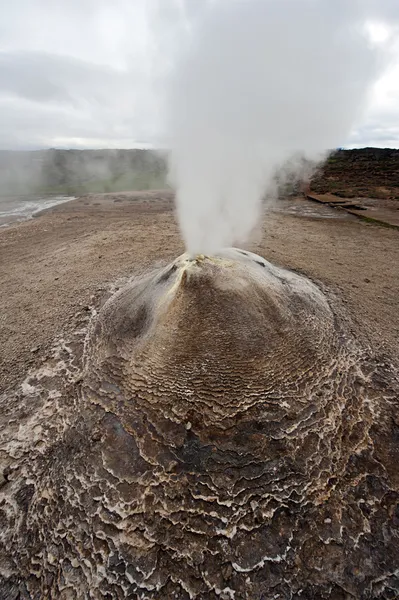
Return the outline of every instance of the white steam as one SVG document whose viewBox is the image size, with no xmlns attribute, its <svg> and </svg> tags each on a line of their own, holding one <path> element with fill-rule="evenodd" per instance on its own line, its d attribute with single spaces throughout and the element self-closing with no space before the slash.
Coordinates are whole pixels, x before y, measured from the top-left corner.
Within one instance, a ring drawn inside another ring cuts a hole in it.
<svg viewBox="0 0 399 600">
<path fill-rule="evenodd" d="M 321 160 L 327 150 L 343 144 L 368 100 L 368 93 L 381 67 L 380 53 L 367 36 L 368 2 L 350 0 L 212 0 L 188 26 L 188 35 L 173 74 L 169 100 L 169 121 L 171 140 L 171 176 L 176 187 L 179 220 L 188 251 L 192 253 L 212 253 L 220 248 L 239 243 L 247 239 L 256 224 L 265 194 L 272 196 L 275 170 L 299 154 L 310 160 Z"/>
</svg>

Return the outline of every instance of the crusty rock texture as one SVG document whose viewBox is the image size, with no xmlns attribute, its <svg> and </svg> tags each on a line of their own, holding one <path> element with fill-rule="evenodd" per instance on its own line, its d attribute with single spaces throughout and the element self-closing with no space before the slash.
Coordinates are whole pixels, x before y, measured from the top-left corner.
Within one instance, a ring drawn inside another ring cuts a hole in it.
<svg viewBox="0 0 399 600">
<path fill-rule="evenodd" d="M 352 337 L 338 300 L 304 277 L 276 267 L 255 255 L 231 248 L 212 258 L 182 256 L 171 265 L 132 282 L 109 299 L 100 312 L 78 323 L 75 338 L 59 344 L 52 357 L 11 396 L 2 398 L 0 453 L 3 476 L 0 486 L 0 599 L 144 599 L 155 600 L 384 599 L 399 597 L 399 451 L 398 380 L 388 361 L 377 360 Z"/>
</svg>

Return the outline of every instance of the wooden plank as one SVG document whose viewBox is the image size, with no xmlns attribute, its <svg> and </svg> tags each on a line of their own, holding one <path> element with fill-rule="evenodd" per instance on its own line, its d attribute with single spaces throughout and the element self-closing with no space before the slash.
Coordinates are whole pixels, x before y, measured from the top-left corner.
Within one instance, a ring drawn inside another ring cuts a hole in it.
<svg viewBox="0 0 399 600">
<path fill-rule="evenodd" d="M 349 199 L 341 198 L 327 194 L 321 195 L 307 192 L 306 197 L 310 200 L 344 210 L 349 213 L 368 221 L 397 229 L 399 229 L 399 214 L 396 214 L 394 211 L 386 209 L 373 209 L 354 203 Z"/>
</svg>

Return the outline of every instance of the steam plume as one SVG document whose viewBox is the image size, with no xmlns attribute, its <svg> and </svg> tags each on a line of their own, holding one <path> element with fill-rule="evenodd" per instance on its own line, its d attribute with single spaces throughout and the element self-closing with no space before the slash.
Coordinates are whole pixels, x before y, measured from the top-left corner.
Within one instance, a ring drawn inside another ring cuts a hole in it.
<svg viewBox="0 0 399 600">
<path fill-rule="evenodd" d="M 178 215 L 188 251 L 194 253 L 211 253 L 222 247 L 239 243 L 248 238 L 257 221 L 264 195 L 272 196 L 275 170 L 299 154 L 310 161 L 321 160 L 327 150 L 343 144 L 366 104 L 369 92 L 381 66 L 381 56 L 365 33 L 372 3 L 339 0 L 214 0 L 191 22 L 186 42 L 183 46 L 173 74 L 169 100 L 169 122 L 172 145 L 170 169 L 173 182 L 177 189 Z"/>
</svg>

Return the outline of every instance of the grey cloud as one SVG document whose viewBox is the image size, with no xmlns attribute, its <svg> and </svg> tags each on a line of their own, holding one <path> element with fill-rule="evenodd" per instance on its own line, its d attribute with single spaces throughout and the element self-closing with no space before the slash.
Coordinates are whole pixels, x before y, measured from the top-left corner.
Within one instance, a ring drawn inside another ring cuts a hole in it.
<svg viewBox="0 0 399 600">
<path fill-rule="evenodd" d="M 0 148 L 67 146 L 124 146 L 144 141 L 157 145 L 164 140 L 164 98 L 169 71 L 173 68 L 175 58 L 189 29 L 201 16 L 210 0 L 117 0 L 113 3 L 103 0 L 34 0 L 14 0 L 7 4 L 3 0 L 0 27 Z M 359 144 L 367 143 L 367 135 L 382 135 L 399 137 L 394 125 L 399 119 L 399 108 L 394 115 L 382 108 L 372 114 L 372 127 L 367 117 L 349 142 L 359 139 Z M 370 3 L 377 18 L 382 14 L 388 15 L 392 23 L 399 23 L 399 0 L 356 0 Z M 340 11 L 335 2 L 331 2 L 328 9 L 332 17 Z"/>
<path fill-rule="evenodd" d="M 381 122 L 370 123 L 361 127 L 352 133 L 347 145 L 350 147 L 374 146 L 389 147 L 398 147 L 399 137 L 399 124 L 396 119 L 396 123 L 388 123 L 384 125 L 383 120 L 379 121 Z"/>
<path fill-rule="evenodd" d="M 132 83 L 134 76 L 139 87 L 143 82 L 137 81 L 137 74 L 119 72 L 115 69 L 66 56 L 53 55 L 44 53 L 26 52 L 0 53 L 0 93 L 13 93 L 21 97 L 35 101 L 71 103 L 83 103 L 87 101 L 101 103 L 117 102 L 118 98 L 122 98 L 133 92 Z"/>
<path fill-rule="evenodd" d="M 153 139 L 155 135 L 156 121 L 154 115 L 157 98 L 152 95 L 147 78 L 131 70 L 123 72 L 70 57 L 33 52 L 2 52 L 0 56 L 0 143 L 2 147 L 18 146 L 21 135 L 28 144 L 35 138 L 37 144 L 53 145 L 52 140 L 56 138 L 83 138 L 94 143 L 100 139 L 113 146 L 116 140 Z"/>
</svg>

